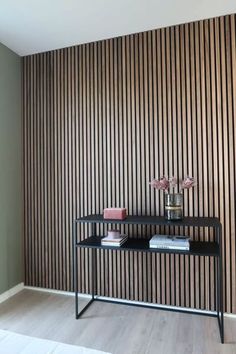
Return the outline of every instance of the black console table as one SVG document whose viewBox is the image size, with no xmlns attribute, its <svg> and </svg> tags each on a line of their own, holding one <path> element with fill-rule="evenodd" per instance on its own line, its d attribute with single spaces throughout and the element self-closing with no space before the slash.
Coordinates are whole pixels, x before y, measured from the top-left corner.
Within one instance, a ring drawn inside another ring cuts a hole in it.
<svg viewBox="0 0 236 354">
<path fill-rule="evenodd" d="M 212 256 L 217 258 L 217 274 L 216 278 L 217 300 L 217 309 L 215 313 L 208 313 L 191 311 L 183 309 L 165 309 L 197 314 L 202 314 L 218 318 L 221 341 L 224 344 L 224 324 L 223 301 L 222 265 L 222 227 L 218 218 L 204 217 L 186 217 L 179 221 L 167 221 L 164 217 L 150 216 L 129 216 L 124 220 L 103 219 L 103 215 L 88 215 L 74 220 L 73 227 L 74 271 L 75 308 L 75 315 L 77 320 L 93 301 L 101 301 L 110 302 L 106 299 L 96 298 L 95 289 L 96 279 L 94 270 L 96 258 L 96 249 L 110 249 L 119 251 L 159 252 L 157 253 L 179 254 L 208 257 Z M 191 227 L 205 227 L 214 229 L 214 242 L 195 241 L 191 241 L 189 251 L 156 249 L 149 248 L 149 240 L 145 239 L 141 239 L 129 238 L 121 247 L 107 246 L 101 246 L 101 236 L 96 236 L 96 224 L 126 224 L 168 226 Z M 84 248 L 88 248 L 92 249 L 92 297 L 88 304 L 79 312 L 78 309 L 78 256 L 77 247 Z M 88 238 L 78 243 L 77 232 L 77 223 L 86 223 L 91 225 L 91 233 Z M 128 304 L 131 305 L 155 308 L 151 305 L 143 304 L 140 301 L 140 304 Z M 116 303 L 125 304 L 122 302 L 116 301 Z"/>
</svg>

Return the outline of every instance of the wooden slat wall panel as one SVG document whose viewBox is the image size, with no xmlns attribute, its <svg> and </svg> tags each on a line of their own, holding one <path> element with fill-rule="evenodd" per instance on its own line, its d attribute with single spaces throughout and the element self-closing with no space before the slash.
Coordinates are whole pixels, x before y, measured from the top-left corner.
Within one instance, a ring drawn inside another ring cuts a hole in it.
<svg viewBox="0 0 236 354">
<path fill-rule="evenodd" d="M 223 225 L 223 237 L 225 308 L 227 312 L 236 312 L 235 225 L 235 186 L 236 126 L 235 122 L 236 100 L 236 15 L 223 17 L 171 27 L 30 56 L 23 59 L 23 73 L 24 187 L 25 219 L 25 281 L 27 285 L 65 290 L 72 290 L 72 219 L 91 213 L 101 213 L 105 206 L 127 206 L 129 214 L 164 214 L 164 196 L 151 190 L 148 183 L 154 176 L 175 175 L 180 178 L 189 173 L 197 178 L 198 186 L 184 195 L 184 215 L 219 216 Z M 140 254 L 136 252 L 97 251 L 97 291 L 101 295 L 213 310 L 215 306 L 214 291 L 215 259 L 169 255 Z M 205 230 L 189 230 L 133 226 L 121 227 L 132 237 L 147 237 L 156 231 L 188 233 L 194 238 L 212 240 L 214 234 Z M 80 271 L 80 292 L 89 292 L 91 288 L 91 253 L 87 250 L 81 250 L 79 263 Z M 78 228 L 79 238 L 84 239 L 90 231 L 85 225 Z M 97 226 L 97 232 L 105 234 L 108 226 Z"/>
</svg>

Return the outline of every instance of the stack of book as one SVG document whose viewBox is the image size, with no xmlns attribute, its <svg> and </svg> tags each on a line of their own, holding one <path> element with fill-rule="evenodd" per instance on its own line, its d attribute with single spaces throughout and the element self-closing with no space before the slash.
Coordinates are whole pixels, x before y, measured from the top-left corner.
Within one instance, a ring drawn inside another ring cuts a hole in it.
<svg viewBox="0 0 236 354">
<path fill-rule="evenodd" d="M 120 235 L 119 237 L 115 237 L 115 238 L 108 235 L 109 236 L 103 237 L 101 241 L 101 245 L 106 246 L 110 246 L 119 247 L 124 244 L 127 240 L 128 239 L 128 235 Z"/>
<path fill-rule="evenodd" d="M 149 247 L 151 248 L 164 249 L 183 250 L 189 250 L 190 248 L 190 238 L 186 236 L 180 236 L 160 235 L 154 235 L 149 242 Z"/>
</svg>

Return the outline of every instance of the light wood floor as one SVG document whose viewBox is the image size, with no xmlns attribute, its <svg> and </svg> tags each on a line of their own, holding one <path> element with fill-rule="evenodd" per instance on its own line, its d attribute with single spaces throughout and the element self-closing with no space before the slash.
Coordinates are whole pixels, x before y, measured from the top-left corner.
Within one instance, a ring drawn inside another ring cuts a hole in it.
<svg viewBox="0 0 236 354">
<path fill-rule="evenodd" d="M 236 353 L 236 319 L 230 318 L 225 318 L 225 332 L 226 344 L 220 344 L 217 319 L 201 316 L 177 313 L 106 303 L 94 302 L 79 321 L 74 319 L 74 298 L 70 296 L 60 295 L 28 290 L 25 290 L 0 305 L 0 328 L 31 336 L 58 341 L 65 343 L 79 345 L 116 354 L 201 354 Z M 85 304 L 88 300 L 82 299 L 80 304 Z"/>
</svg>

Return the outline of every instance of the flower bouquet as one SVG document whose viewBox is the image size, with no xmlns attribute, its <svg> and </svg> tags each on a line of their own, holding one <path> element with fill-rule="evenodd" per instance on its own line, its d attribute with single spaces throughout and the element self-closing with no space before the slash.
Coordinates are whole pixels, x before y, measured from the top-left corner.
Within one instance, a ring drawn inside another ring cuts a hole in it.
<svg viewBox="0 0 236 354">
<path fill-rule="evenodd" d="M 161 190 L 165 191 L 165 217 L 169 220 L 178 220 L 182 219 L 183 202 L 183 198 L 182 191 L 185 189 L 189 189 L 196 185 L 196 182 L 194 178 L 187 175 L 182 181 L 178 182 L 176 177 L 169 178 L 164 176 L 159 179 L 153 179 L 150 183 L 151 187 L 155 189 Z"/>
</svg>

